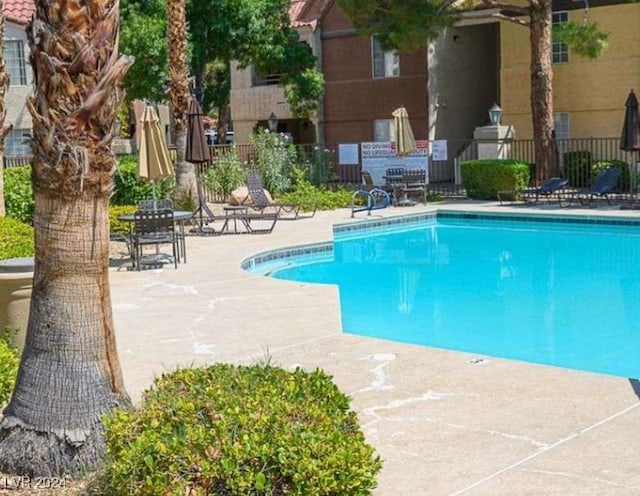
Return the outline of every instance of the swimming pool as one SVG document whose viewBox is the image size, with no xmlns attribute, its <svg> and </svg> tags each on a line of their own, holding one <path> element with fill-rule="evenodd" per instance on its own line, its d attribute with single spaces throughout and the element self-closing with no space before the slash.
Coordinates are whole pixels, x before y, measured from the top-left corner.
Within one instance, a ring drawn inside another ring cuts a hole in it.
<svg viewBox="0 0 640 496">
<path fill-rule="evenodd" d="M 334 242 L 269 254 L 252 261 L 253 270 L 281 279 L 337 285 L 339 289 L 343 331 L 349 333 L 435 347 L 634 378 L 640 377 L 640 260 L 640 221 L 619 220 L 519 217 L 448 214 L 424 216 L 415 222 L 392 223 L 365 230 L 346 228 L 335 233 Z"/>
</svg>

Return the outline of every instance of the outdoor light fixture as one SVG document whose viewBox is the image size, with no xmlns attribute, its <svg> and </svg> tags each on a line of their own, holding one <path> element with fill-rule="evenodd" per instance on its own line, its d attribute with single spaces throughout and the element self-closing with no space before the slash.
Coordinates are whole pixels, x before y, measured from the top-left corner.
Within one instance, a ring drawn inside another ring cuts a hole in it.
<svg viewBox="0 0 640 496">
<path fill-rule="evenodd" d="M 488 110 L 489 115 L 491 124 L 494 125 L 499 125 L 501 122 L 502 110 L 495 102 L 492 107 Z"/>
<path fill-rule="evenodd" d="M 278 119 L 276 115 L 272 112 L 268 118 L 268 127 L 271 132 L 276 132 L 278 124 Z"/>
</svg>

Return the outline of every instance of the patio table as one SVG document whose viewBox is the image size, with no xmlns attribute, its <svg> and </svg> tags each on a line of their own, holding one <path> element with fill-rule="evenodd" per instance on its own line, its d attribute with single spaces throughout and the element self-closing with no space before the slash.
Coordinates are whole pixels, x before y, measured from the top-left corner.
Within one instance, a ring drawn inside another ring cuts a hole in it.
<svg viewBox="0 0 640 496">
<path fill-rule="evenodd" d="M 177 231 L 178 245 L 179 249 L 178 258 L 182 257 L 183 262 L 186 262 L 185 223 L 193 219 L 194 213 L 191 211 L 182 211 L 178 210 L 173 212 L 174 223 L 178 227 Z M 129 214 L 123 214 L 118 216 L 118 220 L 129 223 L 129 235 L 131 240 L 133 224 L 135 217 L 133 213 Z M 129 254 L 133 257 L 133 253 Z"/>
</svg>

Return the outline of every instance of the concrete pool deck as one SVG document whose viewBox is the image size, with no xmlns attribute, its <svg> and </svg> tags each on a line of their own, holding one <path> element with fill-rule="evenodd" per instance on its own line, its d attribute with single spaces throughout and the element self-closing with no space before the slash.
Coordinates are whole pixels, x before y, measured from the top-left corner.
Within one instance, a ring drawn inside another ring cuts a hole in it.
<svg viewBox="0 0 640 496">
<path fill-rule="evenodd" d="M 348 208 L 329 212 L 318 212 L 314 218 L 278 222 L 272 234 L 187 238 L 187 264 L 137 272 L 113 269 L 110 275 L 112 300 L 120 357 L 128 390 L 136 402 L 157 375 L 180 366 L 209 364 L 221 361 L 246 364 L 271 358 L 272 363 L 285 367 L 321 368 L 332 375 L 342 391 L 350 395 L 365 435 L 384 461 L 376 496 L 460 495 L 640 495 L 640 473 L 637 453 L 640 448 L 640 385 L 628 379 L 349 335 L 341 331 L 337 288 L 277 280 L 242 271 L 240 261 L 256 253 L 294 245 L 332 240 L 332 224 L 351 221 Z M 438 209 L 626 217 L 640 218 L 640 212 L 605 209 L 578 209 L 509 207 L 464 201 L 406 208 L 393 207 L 355 216 L 357 221 Z"/>
</svg>

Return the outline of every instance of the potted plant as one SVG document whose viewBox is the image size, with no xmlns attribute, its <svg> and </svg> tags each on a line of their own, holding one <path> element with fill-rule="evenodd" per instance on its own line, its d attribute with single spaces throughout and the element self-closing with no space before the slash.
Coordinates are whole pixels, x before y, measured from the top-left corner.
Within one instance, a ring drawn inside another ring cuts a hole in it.
<svg viewBox="0 0 640 496">
<path fill-rule="evenodd" d="M 8 217 L 0 218 L 0 331 L 8 328 L 17 329 L 17 333 L 12 333 L 12 343 L 21 350 L 23 347 L 28 320 L 33 276 L 33 260 L 34 250 L 33 227 Z"/>
</svg>

